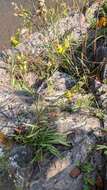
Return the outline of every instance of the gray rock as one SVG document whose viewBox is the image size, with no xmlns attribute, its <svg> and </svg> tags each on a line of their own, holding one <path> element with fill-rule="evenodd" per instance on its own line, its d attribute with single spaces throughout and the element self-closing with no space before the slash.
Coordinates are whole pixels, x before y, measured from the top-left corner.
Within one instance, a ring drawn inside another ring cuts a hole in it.
<svg viewBox="0 0 107 190">
<path fill-rule="evenodd" d="M 14 146 L 10 154 L 10 156 L 11 164 L 16 162 L 19 167 L 24 168 L 27 166 L 28 166 L 28 165 L 31 160 L 32 156 L 32 152 L 30 148 L 25 146 Z"/>
<path fill-rule="evenodd" d="M 30 72 L 25 74 L 24 78 L 28 85 L 30 87 L 34 86 L 37 80 L 37 77 L 35 73 L 34 72 Z"/>
<path fill-rule="evenodd" d="M 13 132 L 15 127 L 18 126 L 23 123 L 29 123 L 31 118 L 32 122 L 33 120 L 33 115 L 31 111 L 31 106 L 34 99 L 33 99 L 31 95 L 28 94 L 23 91 L 17 91 L 11 86 L 9 73 L 7 71 L 7 64 L 2 61 L 0 61 L 0 130 L 6 134 L 8 135 L 12 135 Z M 29 114 L 28 112 L 29 109 Z"/>
<path fill-rule="evenodd" d="M 22 188 L 27 184 L 27 180 L 28 180 L 31 173 L 31 171 L 32 167 L 30 161 L 31 163 L 32 157 L 32 152 L 30 148 L 25 146 L 20 146 L 20 145 L 18 146 L 14 146 L 10 153 L 9 160 L 10 164 L 9 165 L 9 172 L 13 178 L 16 186 Z"/>
<path fill-rule="evenodd" d="M 103 58 L 107 58 L 107 47 L 101 46 L 97 48 L 96 53 L 96 60 L 97 62 L 101 62 L 105 59 Z"/>
<path fill-rule="evenodd" d="M 97 141 L 97 139 L 100 134 L 100 124 L 98 119 L 90 116 L 86 113 L 79 111 L 80 112 L 67 115 L 69 114 L 61 114 L 61 118 L 59 115 L 59 118 L 55 121 L 56 125 L 58 131 L 65 134 L 66 132 L 69 136 L 69 140 L 72 145 L 73 146 L 68 149 L 63 150 L 62 153 L 63 159 L 55 158 L 49 158 L 45 160 L 44 161 L 44 162 L 40 164 L 40 170 L 38 169 L 35 171 L 30 182 L 30 185 L 29 190 L 37 190 L 35 189 L 42 190 L 70 190 L 72 186 L 74 190 L 82 190 L 83 188 L 83 174 L 80 175 L 76 178 L 72 178 L 69 174 L 71 170 L 78 162 L 80 163 L 84 163 L 85 161 L 89 160 L 89 155 L 92 154 L 93 148 Z M 28 179 L 30 178 L 32 167 L 29 163 L 30 163 L 31 156 L 30 158 L 31 152 L 32 151 L 23 146 L 17 146 L 12 149 L 10 160 L 11 164 L 11 173 L 14 173 L 15 180 L 15 184 L 19 187 L 27 186 L 28 184 Z M 97 170 L 96 169 L 101 162 L 99 161 L 100 160 L 96 161 L 97 156 L 93 156 L 93 160 L 95 160 L 95 170 L 93 171 L 96 171 L 93 175 L 93 178 L 95 178 L 96 174 Z"/>
<path fill-rule="evenodd" d="M 7 64 L 4 62 L 0 60 L 0 77 L 1 75 L 0 80 L 0 87 L 2 85 L 6 85 L 4 86 L 9 85 L 10 79 L 9 75 L 7 71 Z"/>
<path fill-rule="evenodd" d="M 83 188 L 83 176 L 82 174 L 75 178 L 70 177 L 69 173 L 79 160 L 81 164 L 82 163 L 86 161 L 87 157 L 92 150 L 91 148 L 92 146 L 95 142 L 95 138 L 89 138 L 88 135 L 82 143 L 75 146 L 73 148 L 71 151 L 65 152 L 63 160 L 56 160 L 52 162 L 54 163 L 50 165 L 50 169 L 48 166 L 48 170 L 44 172 L 45 177 L 44 178 L 42 174 L 38 180 L 33 181 L 31 185 L 30 190 L 34 190 L 38 189 L 43 190 L 43 189 L 48 190 L 70 190 L 72 186 L 73 188 L 73 190 L 82 190 Z M 43 171 L 42 172 L 43 174 Z"/>
<path fill-rule="evenodd" d="M 44 84 L 38 89 L 38 93 L 43 96 L 44 96 L 45 100 L 49 101 L 56 100 L 63 95 L 64 95 L 64 93 L 67 89 L 71 89 L 71 88 L 75 83 L 75 82 L 71 77 L 71 76 L 67 74 L 62 72 L 56 71 L 53 75 L 53 76 L 49 78 L 48 82 Z"/>
<path fill-rule="evenodd" d="M 58 131 L 65 133 L 68 133 L 73 130 L 73 131 L 75 130 L 76 131 L 81 130 L 85 132 L 86 133 L 90 132 L 91 131 L 99 130 L 100 128 L 100 124 L 98 119 L 94 117 L 90 117 L 89 115 L 84 112 L 80 112 L 82 111 L 75 113 L 74 113 L 66 117 L 61 117 L 60 119 L 60 116 L 56 122 L 56 124 Z M 80 136 L 82 136 L 81 134 Z"/>
<path fill-rule="evenodd" d="M 70 190 L 72 186 L 74 190 L 82 190 L 83 188 L 83 176 L 82 174 L 77 177 L 78 178 L 73 178 L 69 176 L 70 171 L 79 161 L 79 163 L 83 163 L 88 160 L 89 160 L 89 155 L 92 154 L 93 147 L 96 143 L 97 141 L 97 137 L 98 133 L 92 133 L 97 130 L 99 131 L 100 125 L 99 120 L 93 117 L 85 116 L 83 119 L 83 115 L 78 113 L 78 114 L 71 115 L 67 118 L 64 118 L 63 121 L 59 119 L 57 123 L 57 126 L 60 132 L 63 132 L 64 134 L 69 131 L 70 139 L 69 137 L 71 144 L 74 146 L 68 150 L 64 150 L 66 151 L 62 152 L 63 157 L 62 161 L 61 159 L 54 159 L 44 165 L 41 166 L 41 171 L 39 175 L 31 184 L 30 190 L 34 190 L 38 189 L 42 190 L 44 189 L 47 190 Z M 99 164 L 100 163 L 101 165 L 101 160 L 98 159 L 95 164 L 94 177 L 96 176 L 96 172 L 97 172 L 96 168 Z M 97 156 L 93 156 L 93 161 L 96 157 Z"/>
<path fill-rule="evenodd" d="M 67 134 L 71 145 L 69 148 L 64 148 L 61 152 L 63 159 L 50 157 L 42 162 L 39 167 L 40 169 L 37 167 L 32 177 L 32 166 L 30 162 L 32 158 L 32 151 L 24 146 L 15 146 L 11 151 L 9 160 L 10 162 L 10 173 L 14 176 L 16 187 L 27 187 L 30 178 L 31 178 L 29 190 L 69 190 L 73 187 L 73 190 L 83 190 L 83 173 L 74 179 L 69 174 L 71 170 L 78 162 L 83 163 L 89 159 L 89 155 L 92 154 L 93 148 L 97 141 L 98 136 L 100 135 L 99 131 L 100 125 L 99 120 L 80 111 L 77 113 L 72 114 L 64 113 L 60 113 L 59 117 L 55 120 L 54 125 L 56 126 L 49 125 L 55 128 L 61 133 Z M 23 51 L 30 52 L 33 54 L 38 55 L 46 50 L 46 45 L 48 45 L 49 41 L 57 38 L 58 37 L 63 36 L 66 32 L 73 31 L 76 41 L 77 41 L 81 38 L 81 34 L 87 32 L 88 25 L 84 21 L 82 24 L 83 27 L 80 26 L 79 14 L 75 14 L 73 17 L 69 16 L 63 19 L 59 22 L 55 23 L 55 31 L 53 36 L 52 29 L 53 28 L 49 28 L 49 30 L 44 32 L 44 34 L 37 33 L 33 34 L 30 41 L 26 41 L 15 49 L 9 52 L 10 54 L 18 51 L 25 52 Z M 0 80 L 2 81 L 2 88 L 0 85 L 0 100 L 1 104 L 0 113 L 0 122 L 1 130 L 5 131 L 6 135 L 13 132 L 9 130 L 21 124 L 25 122 L 21 120 L 19 123 L 17 119 L 21 109 L 23 112 L 27 111 L 31 108 L 26 101 L 30 102 L 29 101 L 29 97 L 24 95 L 20 95 L 10 88 L 9 83 L 6 87 L 4 80 L 7 76 L 6 72 L 4 70 L 0 71 L 1 78 L 4 73 L 5 78 Z M 56 71 L 53 75 L 49 80 L 47 85 L 45 83 L 38 89 L 38 93 L 43 96 L 48 103 L 51 103 L 59 98 L 64 94 L 66 90 L 71 88 L 75 83 L 70 76 L 64 73 Z M 96 162 L 96 168 L 99 163 L 100 162 Z M 27 121 L 29 122 L 33 120 Z"/>
</svg>

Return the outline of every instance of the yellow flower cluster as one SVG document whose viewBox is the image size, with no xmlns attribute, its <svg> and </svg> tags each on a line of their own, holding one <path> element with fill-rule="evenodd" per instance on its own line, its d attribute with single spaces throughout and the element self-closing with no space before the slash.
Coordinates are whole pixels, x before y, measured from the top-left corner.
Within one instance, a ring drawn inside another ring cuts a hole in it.
<svg viewBox="0 0 107 190">
<path fill-rule="evenodd" d="M 26 56 L 22 53 L 21 54 L 16 56 L 17 62 L 21 71 L 26 73 L 27 71 L 27 66 L 28 64 Z"/>
<path fill-rule="evenodd" d="M 20 32 L 19 28 L 13 37 L 12 35 L 10 42 L 11 40 L 11 44 L 14 48 L 15 47 L 20 43 Z"/>
<path fill-rule="evenodd" d="M 68 38 L 66 38 L 62 44 L 58 44 L 56 50 L 56 51 L 58 54 L 62 54 L 63 55 L 70 46 L 70 43 Z"/>
<path fill-rule="evenodd" d="M 67 90 L 64 95 L 68 100 L 69 101 L 71 101 L 74 96 L 75 96 L 76 92 L 74 90 L 74 92 L 71 90 Z"/>
</svg>

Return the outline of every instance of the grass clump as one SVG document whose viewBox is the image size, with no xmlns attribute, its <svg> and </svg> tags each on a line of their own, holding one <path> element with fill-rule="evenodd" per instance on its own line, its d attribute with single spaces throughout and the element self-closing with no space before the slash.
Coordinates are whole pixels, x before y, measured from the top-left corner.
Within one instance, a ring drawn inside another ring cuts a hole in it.
<svg viewBox="0 0 107 190">
<path fill-rule="evenodd" d="M 48 106 L 45 106 L 43 101 L 41 97 L 38 97 L 36 94 L 36 99 L 34 105 L 33 104 L 33 108 L 35 115 L 35 123 L 33 124 L 24 124 L 25 127 L 24 134 L 23 131 L 15 134 L 14 137 L 14 139 L 17 143 L 25 145 L 31 147 L 31 148 L 33 151 L 33 159 L 32 161 L 36 162 L 41 161 L 44 159 L 46 154 L 52 155 L 56 157 L 61 157 L 61 155 L 58 147 L 61 146 L 65 146 L 69 147 L 69 143 L 67 139 L 67 135 L 66 134 L 62 134 L 55 129 L 50 123 L 51 123 L 49 119 Z M 33 95 L 35 96 L 34 93 Z"/>
<path fill-rule="evenodd" d="M 24 79 L 24 75 L 28 72 L 29 63 L 28 65 L 27 55 L 26 57 L 23 53 L 19 53 L 19 54 L 13 56 L 8 59 L 10 60 L 8 60 L 10 64 L 10 70 L 9 68 L 11 78 L 11 82 L 13 86 L 17 86 L 19 84 L 23 83 Z"/>
<path fill-rule="evenodd" d="M 28 130 L 22 136 L 21 134 L 14 137 L 16 141 L 28 146 L 32 147 L 32 148 L 34 152 L 34 156 L 33 161 L 42 161 L 45 153 L 49 153 L 53 155 L 54 156 L 59 157 L 61 156 L 59 151 L 57 147 L 57 145 L 69 146 L 68 142 L 67 144 L 66 136 L 59 133 L 52 129 L 48 127 L 39 126 L 35 125 L 30 125 L 30 124 L 26 127 L 28 127 Z"/>
</svg>

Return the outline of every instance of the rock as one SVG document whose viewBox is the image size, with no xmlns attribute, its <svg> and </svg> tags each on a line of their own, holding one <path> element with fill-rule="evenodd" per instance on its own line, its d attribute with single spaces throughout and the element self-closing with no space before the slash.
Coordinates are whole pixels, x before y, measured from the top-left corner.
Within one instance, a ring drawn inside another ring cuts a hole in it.
<svg viewBox="0 0 107 190">
<path fill-rule="evenodd" d="M 11 134 L 12 136 L 14 129 L 14 127 L 18 126 L 23 123 L 29 123 L 31 117 L 33 120 L 33 115 L 30 110 L 31 110 L 30 105 L 26 102 L 32 97 L 28 97 L 24 95 L 22 96 L 16 94 L 16 92 L 8 87 L 3 86 L 1 87 L 0 88 L 0 99 L 1 103 L 0 110 L 0 130 L 4 133 L 8 135 Z M 29 114 L 28 111 L 28 106 L 29 108 Z"/>
<path fill-rule="evenodd" d="M 68 155 L 65 160 L 64 157 L 61 161 L 61 159 L 56 160 L 58 159 L 54 160 L 54 161 L 50 166 L 50 167 L 47 172 L 47 178 L 48 180 L 55 176 L 56 175 L 62 172 L 63 172 L 63 170 L 67 168 L 70 164 L 70 160 Z"/>
<path fill-rule="evenodd" d="M 8 173 L 6 173 L 2 176 L 0 176 L 0 189 L 3 190 L 15 190 L 16 188 L 14 183 L 10 176 L 9 177 Z"/>
<path fill-rule="evenodd" d="M 79 111 L 81 112 L 74 113 L 68 116 L 65 116 L 59 117 L 57 121 L 56 122 L 56 126 L 58 131 L 64 133 L 68 133 L 74 131 L 76 132 L 76 135 L 81 136 L 83 136 L 79 134 L 83 131 L 83 133 L 89 133 L 90 131 L 94 131 L 95 133 L 96 129 L 98 131 L 100 130 L 100 126 L 99 119 L 98 119 L 94 117 L 90 117 L 87 113 L 83 112 Z M 81 131 L 80 132 L 80 133 L 77 132 Z M 76 142 L 76 139 L 75 140 Z"/>
<path fill-rule="evenodd" d="M 0 60 L 0 77 L 1 75 L 0 80 L 0 86 L 3 85 L 7 86 L 6 85 L 8 86 L 10 82 L 9 72 L 8 74 L 7 69 L 7 64 L 4 62 Z"/>
<path fill-rule="evenodd" d="M 43 190 L 43 189 L 48 190 L 68 190 L 73 186 L 74 190 L 78 190 L 78 186 L 80 190 L 84 189 L 83 188 L 82 174 L 81 174 L 79 170 L 75 175 L 75 170 L 73 174 L 71 168 L 75 168 L 75 166 L 77 162 L 84 163 L 88 158 L 92 151 L 93 147 L 96 143 L 97 141 L 97 137 L 91 132 L 97 129 L 99 130 L 100 125 L 97 119 L 94 121 L 95 118 L 87 118 L 83 125 L 81 122 L 82 121 L 79 117 L 77 123 L 79 122 L 78 126 L 75 121 L 76 117 L 75 115 L 75 117 L 71 115 L 69 117 L 74 118 L 75 123 L 72 124 L 72 118 L 69 122 L 68 126 L 70 126 L 70 132 L 69 136 L 71 134 L 70 138 L 69 138 L 72 145 L 73 146 L 63 152 L 62 151 L 62 155 L 63 159 L 53 158 L 52 160 L 46 159 L 42 164 L 40 167 L 40 171 L 35 170 L 37 171 L 34 175 L 29 189 L 32 190 L 38 189 Z M 64 124 L 62 121 L 62 125 L 63 131 L 65 134 L 66 125 L 67 121 L 65 120 Z M 76 177 L 76 179 L 70 177 L 70 172 L 73 177 Z M 99 162 L 96 162 L 96 167 L 98 167 Z M 82 114 L 81 119 L 83 116 Z"/>
<path fill-rule="evenodd" d="M 83 188 L 83 180 L 82 175 L 79 169 L 75 169 L 76 167 L 77 162 L 82 163 L 84 163 L 88 158 L 89 160 L 89 155 L 92 154 L 93 146 L 96 144 L 97 140 L 97 134 L 91 133 L 97 130 L 99 130 L 100 125 L 98 121 L 99 120 L 92 117 L 92 118 L 87 115 L 86 114 L 83 118 L 83 113 L 79 112 L 78 114 L 71 114 L 65 118 L 63 118 L 63 122 L 58 125 L 60 129 L 61 127 L 61 133 L 66 133 L 68 129 L 69 131 L 69 139 L 72 145 L 68 148 L 64 150 L 61 151 L 61 152 L 63 159 L 57 158 L 49 158 L 40 163 L 40 170 L 37 169 L 38 167 L 35 170 L 31 180 L 29 190 L 33 190 L 37 189 L 44 190 L 69 190 L 72 186 L 74 190 L 82 190 Z M 12 151 L 10 159 L 11 165 L 11 169 L 14 174 L 16 178 L 16 184 L 21 187 L 24 183 L 28 184 L 29 175 L 31 175 L 31 169 L 33 167 L 29 165 L 30 157 L 31 153 L 29 152 L 32 150 L 27 150 L 25 146 L 16 146 Z M 99 161 L 98 161 L 95 168 L 97 168 L 99 164 Z M 94 155 L 93 160 L 95 160 L 95 156 Z M 67 123 L 68 118 L 69 118 L 69 122 Z M 100 159 L 100 156 L 96 156 L 97 158 L 99 157 Z M 19 185 L 18 183 L 19 180 Z"/>
<path fill-rule="evenodd" d="M 46 182 L 44 186 L 44 183 L 43 185 L 41 180 L 41 187 L 37 182 L 36 184 L 36 182 L 31 185 L 30 190 L 34 190 L 36 189 L 41 190 L 45 189 L 43 190 L 70 190 L 72 186 L 73 188 L 73 190 L 82 190 L 82 186 L 80 182 L 82 180 L 82 176 L 80 175 L 77 180 L 71 180 L 71 177 L 66 174 L 65 173 L 65 177 L 63 174 L 62 178 L 63 176 L 63 179 L 60 179 L 60 178 L 53 183 L 56 183 L 51 185 L 51 182 L 46 185 Z M 77 187 L 78 185 L 78 189 Z"/>
<path fill-rule="evenodd" d="M 10 173 L 14 178 L 16 186 L 20 189 L 20 188 L 27 187 L 29 182 L 30 182 L 28 190 L 69 190 L 73 187 L 73 190 L 83 190 L 83 176 L 79 169 L 80 168 L 76 168 L 77 161 L 81 164 L 85 162 L 93 152 L 93 148 L 96 143 L 99 136 L 100 123 L 98 119 L 91 116 L 87 113 L 80 110 L 77 112 L 69 114 L 67 111 L 61 111 L 58 106 L 59 111 L 54 114 L 56 118 L 54 122 L 50 122 L 49 126 L 57 129 L 57 131 L 63 134 L 67 134 L 70 145 L 69 147 L 58 147 L 61 151 L 61 155 L 63 159 L 59 158 L 51 157 L 46 158 L 42 163 L 39 163 L 39 168 L 36 164 L 36 168 L 32 168 L 31 162 L 33 153 L 30 147 L 23 146 L 19 145 L 14 146 L 10 153 L 9 161 L 10 165 L 9 170 Z M 21 110 L 23 114 L 28 113 L 28 110 L 31 110 L 31 106 L 32 102 L 28 102 L 33 98 L 28 95 L 22 94 L 13 90 L 9 85 L 5 86 L 4 80 L 8 76 L 4 70 L 0 70 L 1 79 L 2 85 L 0 88 L 0 100 L 1 104 L 0 113 L 0 129 L 8 135 L 13 133 L 15 127 L 21 125 L 24 123 L 29 123 L 33 121 L 32 116 L 28 115 L 28 117 L 23 117 Z M 80 16 L 78 13 L 73 16 L 69 16 L 63 19 L 59 22 L 55 23 L 55 32 L 53 35 L 53 28 L 50 28 L 46 31 L 42 31 L 45 33 L 37 33 L 33 34 L 30 40 L 26 40 L 15 49 L 9 52 L 9 54 L 26 51 L 36 55 L 39 55 L 48 49 L 46 46 L 50 41 L 58 38 L 59 37 L 72 30 L 76 42 L 84 36 L 80 35 L 87 32 L 88 24 L 86 24 L 84 19 L 81 20 L 82 23 L 80 25 Z M 68 74 L 62 72 L 56 71 L 49 79 L 48 83 L 44 82 L 38 90 L 38 94 L 44 97 L 50 107 L 55 104 L 52 103 L 55 102 L 68 90 L 76 83 Z M 32 81 L 32 76 L 35 77 L 30 72 L 26 79 L 29 83 L 30 86 L 34 85 L 34 80 Z M 99 162 L 96 162 L 96 169 Z M 32 169 L 34 170 L 32 176 Z M 4 73 L 4 79 L 2 79 Z M 82 24 L 83 27 L 79 26 Z"/>
<path fill-rule="evenodd" d="M 97 48 L 96 51 L 96 61 L 100 63 L 101 62 L 105 59 L 103 58 L 107 58 L 107 47 L 101 46 Z"/>
<path fill-rule="evenodd" d="M 30 176 L 32 168 L 31 163 L 30 163 L 32 159 L 32 153 L 31 149 L 25 146 L 14 146 L 10 153 L 9 160 L 10 164 L 9 165 L 9 172 L 13 178 L 15 182 L 16 186 L 21 188 L 24 187 L 25 183 L 27 186 L 27 182 Z"/>
<path fill-rule="evenodd" d="M 88 112 L 81 110 L 77 110 L 79 111 L 73 113 L 69 113 L 66 111 L 62 111 L 58 106 L 58 112 L 52 112 L 56 118 L 52 124 L 50 121 L 50 126 L 55 128 L 61 133 L 68 134 L 71 147 L 62 149 L 62 153 L 63 161 L 59 158 L 50 158 L 46 159 L 43 163 L 40 163 L 40 171 L 37 166 L 35 170 L 31 180 L 29 190 L 33 190 L 37 189 L 44 190 L 69 190 L 72 186 L 74 190 L 83 190 L 83 180 L 81 172 L 75 179 L 70 177 L 71 168 L 75 168 L 77 162 L 82 163 L 86 161 L 91 153 L 92 153 L 93 147 L 96 143 L 99 135 L 100 124 L 98 119 L 90 116 Z M 8 116 L 7 118 L 3 117 L 1 113 L 0 122 L 1 126 L 7 126 L 2 129 L 8 131 L 4 133 L 6 134 L 12 133 L 12 129 L 17 126 L 24 123 L 23 117 L 21 117 L 20 113 L 21 109 L 24 113 L 30 109 L 30 105 L 23 100 L 29 99 L 29 95 L 21 95 L 12 90 L 3 86 L 0 89 L 0 97 L 3 105 L 1 110 Z M 32 165 L 29 164 L 32 158 L 32 151 L 24 146 L 19 145 L 14 147 L 11 151 L 10 159 L 10 172 L 14 177 L 15 183 L 19 187 L 23 187 L 24 184 L 28 185 L 29 177 L 30 179 L 32 169 Z M 62 72 L 56 71 L 53 75 L 49 80 L 50 86 L 42 85 L 40 89 L 39 87 L 38 93 L 40 93 L 50 105 L 50 107 L 53 106 L 53 99 L 56 102 L 57 99 L 64 94 L 66 90 L 71 88 L 75 83 L 68 74 Z M 28 122 L 32 121 L 32 116 L 31 116 Z M 12 121 L 8 120 L 12 118 Z M 50 88 L 52 84 L 52 89 Z M 8 123 L 7 125 L 6 120 Z"/>
<path fill-rule="evenodd" d="M 67 74 L 62 72 L 56 71 L 53 75 L 48 81 L 49 81 L 47 85 L 46 83 L 41 86 L 38 90 L 38 93 L 43 96 L 44 96 L 45 100 L 48 101 L 52 101 L 57 100 L 60 96 L 64 95 L 64 93 L 67 89 L 71 89 L 71 88 L 75 83 L 75 81 L 71 79 L 70 75 Z"/>
<path fill-rule="evenodd" d="M 28 72 L 30 73 L 26 73 L 24 77 L 25 80 L 29 86 L 30 87 L 34 86 L 37 80 L 36 74 L 33 72 Z"/>
<path fill-rule="evenodd" d="M 27 166 L 28 166 L 29 162 L 31 161 L 32 155 L 32 151 L 29 147 L 23 146 L 14 146 L 11 151 L 10 156 L 11 165 L 16 162 L 19 167 L 24 168 Z"/>
</svg>

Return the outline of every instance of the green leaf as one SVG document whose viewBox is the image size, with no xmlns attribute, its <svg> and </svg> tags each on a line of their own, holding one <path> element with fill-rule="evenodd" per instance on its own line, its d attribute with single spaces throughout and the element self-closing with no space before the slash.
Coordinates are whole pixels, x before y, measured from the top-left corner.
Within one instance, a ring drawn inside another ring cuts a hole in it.
<svg viewBox="0 0 107 190">
<path fill-rule="evenodd" d="M 100 150 L 107 149 L 107 146 L 105 145 L 97 145 L 97 150 Z"/>
</svg>

